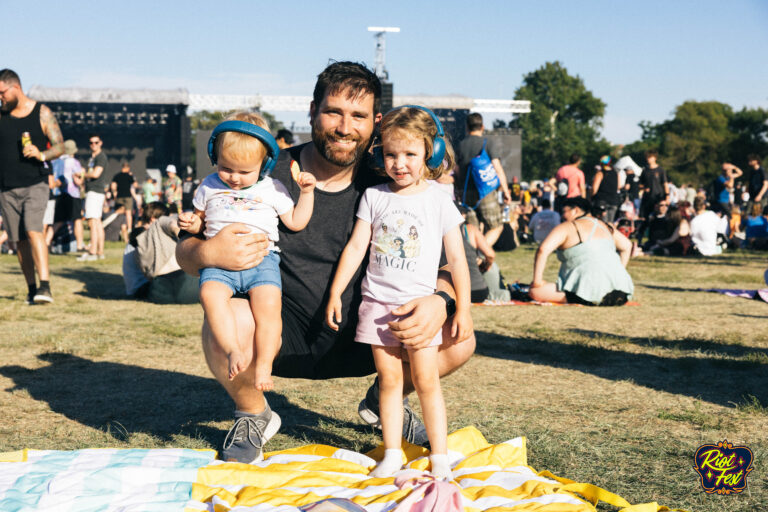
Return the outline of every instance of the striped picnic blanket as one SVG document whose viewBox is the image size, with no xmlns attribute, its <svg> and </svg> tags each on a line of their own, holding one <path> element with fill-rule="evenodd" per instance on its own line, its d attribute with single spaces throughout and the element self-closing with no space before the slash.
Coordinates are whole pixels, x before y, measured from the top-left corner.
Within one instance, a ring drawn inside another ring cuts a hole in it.
<svg viewBox="0 0 768 512">
<path fill-rule="evenodd" d="M 217 461 L 213 450 L 169 449 L 88 449 L 73 451 L 24 450 L 0 455 L 0 512 L 44 511 L 49 512 L 171 512 L 301 512 L 310 505 L 330 497 L 349 500 L 370 512 L 391 511 L 411 490 L 396 488 L 393 478 L 377 479 L 368 477 L 369 470 L 383 454 L 382 446 L 365 455 L 324 445 L 308 445 L 297 448 L 267 453 L 263 462 L 251 465 Z M 620 507 L 622 512 L 658 512 L 668 510 L 653 503 L 632 506 L 620 497 L 588 484 L 576 483 L 545 472 L 538 473 L 527 465 L 525 437 L 494 445 L 489 444 L 479 431 L 469 426 L 448 436 L 449 457 L 465 511 L 558 512 L 595 512 L 594 504 L 601 501 Z M 409 444 L 405 449 L 409 469 L 428 470 L 428 451 Z"/>
<path fill-rule="evenodd" d="M 154 512 L 181 511 L 188 500 L 200 467 L 207 465 L 214 459 L 216 452 L 212 450 L 168 449 L 85 449 L 73 451 L 25 450 L 18 452 L 0 454 L 0 511 L 7 512 L 37 511 L 56 512 L 137 511 Z"/>
<path fill-rule="evenodd" d="M 323 445 L 310 445 L 298 448 L 265 454 L 265 461 L 252 465 L 215 462 L 201 469 L 184 512 L 301 512 L 301 507 L 331 497 L 348 499 L 370 512 L 391 511 L 410 491 L 396 488 L 393 478 L 369 478 L 369 470 L 384 454 L 381 446 L 366 455 Z M 467 512 L 491 511 L 525 512 L 594 512 L 598 500 L 620 507 L 626 512 L 656 512 L 669 510 L 654 503 L 632 506 L 620 497 L 589 484 L 581 484 L 557 477 L 547 472 L 537 473 L 527 465 L 525 438 L 518 438 L 496 445 L 489 444 L 477 429 L 469 427 L 448 435 L 449 456 L 455 480 L 461 491 L 464 508 Z M 426 471 L 429 466 L 427 449 L 409 445 L 404 449 L 408 460 L 407 468 Z"/>
</svg>

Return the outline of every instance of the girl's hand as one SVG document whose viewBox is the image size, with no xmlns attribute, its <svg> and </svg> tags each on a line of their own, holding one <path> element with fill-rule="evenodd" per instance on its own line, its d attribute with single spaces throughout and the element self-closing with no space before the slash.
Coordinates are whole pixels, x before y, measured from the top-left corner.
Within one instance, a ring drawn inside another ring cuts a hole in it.
<svg viewBox="0 0 768 512">
<path fill-rule="evenodd" d="M 316 185 L 316 179 L 314 175 L 308 172 L 299 172 L 296 177 L 295 181 L 299 186 L 301 190 L 301 193 L 308 193 L 313 191 Z"/>
<path fill-rule="evenodd" d="M 336 297 L 330 296 L 328 304 L 326 308 L 326 321 L 327 325 L 333 329 L 334 331 L 338 331 L 339 329 L 338 323 L 342 321 L 342 316 L 341 312 L 342 306 L 340 297 Z"/>
<path fill-rule="evenodd" d="M 473 333 L 473 321 L 470 313 L 468 309 L 461 311 L 457 311 L 453 317 L 451 331 L 452 336 L 460 340 L 468 338 Z"/>
</svg>

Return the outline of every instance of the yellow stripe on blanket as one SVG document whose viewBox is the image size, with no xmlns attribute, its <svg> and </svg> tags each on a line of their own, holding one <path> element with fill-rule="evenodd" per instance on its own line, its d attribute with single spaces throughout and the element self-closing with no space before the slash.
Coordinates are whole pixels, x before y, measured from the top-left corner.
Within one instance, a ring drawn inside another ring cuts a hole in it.
<svg viewBox="0 0 768 512">
<path fill-rule="evenodd" d="M 396 488 L 393 478 L 370 478 L 367 474 L 384 452 L 381 446 L 365 455 L 324 445 L 310 445 L 288 450 L 266 453 L 264 461 L 251 465 L 217 461 L 200 469 L 185 512 L 208 511 L 227 512 L 237 508 L 238 512 L 259 512 L 277 509 L 289 511 L 331 497 L 348 499 L 372 512 L 389 511 L 411 491 Z M 669 509 L 650 503 L 632 506 L 620 497 L 592 485 L 573 482 L 545 472 L 537 473 L 527 465 L 525 438 L 518 438 L 496 445 L 490 445 L 476 428 L 468 427 L 448 435 L 448 450 L 456 485 L 460 487 L 465 510 L 469 512 L 533 511 L 538 512 L 594 512 L 598 500 L 623 508 L 623 512 L 660 512 Z M 408 468 L 424 470 L 429 469 L 428 450 L 409 444 L 405 450 Z"/>
</svg>

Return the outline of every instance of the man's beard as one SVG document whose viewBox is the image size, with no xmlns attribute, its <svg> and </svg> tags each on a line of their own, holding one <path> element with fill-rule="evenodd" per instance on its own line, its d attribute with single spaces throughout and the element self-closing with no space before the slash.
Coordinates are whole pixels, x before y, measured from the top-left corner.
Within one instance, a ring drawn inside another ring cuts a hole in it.
<svg viewBox="0 0 768 512">
<path fill-rule="evenodd" d="M 19 101 L 15 100 L 10 101 L 6 100 L 7 101 L 2 101 L 2 104 L 0 104 L 0 111 L 8 113 L 9 112 L 10 112 L 17 106 L 18 102 Z"/>
<path fill-rule="evenodd" d="M 323 132 L 312 124 L 312 140 L 315 147 L 322 157 L 334 165 L 341 167 L 346 167 L 358 164 L 370 145 L 371 139 L 364 141 L 358 137 L 354 137 L 349 135 L 342 137 L 337 136 L 331 131 L 327 132 Z M 352 140 L 356 142 L 356 146 L 352 149 L 347 151 L 341 151 L 333 149 L 332 143 L 338 140 Z"/>
</svg>

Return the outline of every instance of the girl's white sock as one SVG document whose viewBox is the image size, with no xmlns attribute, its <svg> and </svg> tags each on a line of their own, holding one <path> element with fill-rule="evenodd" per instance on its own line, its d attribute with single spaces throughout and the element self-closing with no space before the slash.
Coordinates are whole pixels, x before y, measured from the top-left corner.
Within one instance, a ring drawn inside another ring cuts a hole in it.
<svg viewBox="0 0 768 512">
<path fill-rule="evenodd" d="M 382 460 L 371 473 L 370 476 L 376 478 L 385 478 L 393 476 L 395 472 L 399 471 L 402 467 L 402 449 L 386 449 L 384 457 Z"/>
<path fill-rule="evenodd" d="M 434 454 L 429 456 L 431 463 L 431 474 L 438 479 L 444 479 L 451 480 L 453 479 L 451 470 L 448 459 L 447 454 Z"/>
</svg>

